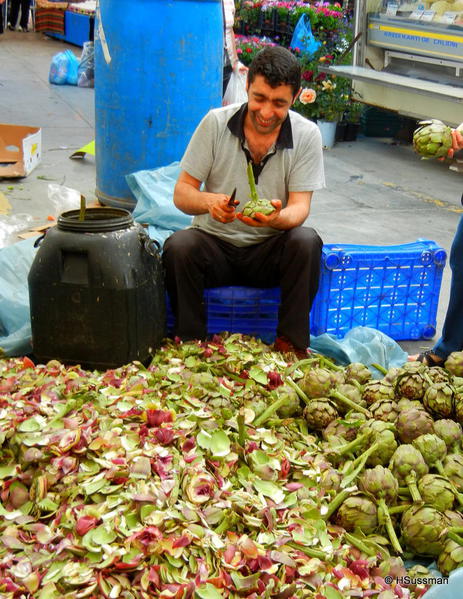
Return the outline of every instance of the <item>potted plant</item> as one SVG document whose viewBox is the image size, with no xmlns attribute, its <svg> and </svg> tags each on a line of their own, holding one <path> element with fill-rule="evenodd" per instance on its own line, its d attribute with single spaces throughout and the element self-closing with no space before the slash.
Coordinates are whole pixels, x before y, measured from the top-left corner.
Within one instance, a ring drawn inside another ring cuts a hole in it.
<svg viewBox="0 0 463 599">
<path fill-rule="evenodd" d="M 349 103 L 345 112 L 346 128 L 344 135 L 344 141 L 355 141 L 360 127 L 360 119 L 363 109 L 364 105 L 356 100 L 351 99 Z"/>
<path fill-rule="evenodd" d="M 324 147 L 328 148 L 334 145 L 336 127 L 337 123 L 341 118 L 347 106 L 349 98 L 349 84 L 347 80 L 319 71 L 320 64 L 329 64 L 334 56 L 322 52 L 310 60 L 301 57 L 302 65 L 302 91 L 294 106 L 294 110 L 312 120 L 316 120 L 322 133 Z"/>
</svg>

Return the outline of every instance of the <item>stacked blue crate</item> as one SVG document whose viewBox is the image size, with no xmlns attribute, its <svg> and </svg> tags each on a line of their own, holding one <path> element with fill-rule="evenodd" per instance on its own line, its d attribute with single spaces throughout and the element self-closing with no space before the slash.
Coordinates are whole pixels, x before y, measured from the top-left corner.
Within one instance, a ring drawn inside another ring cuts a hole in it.
<svg viewBox="0 0 463 599">
<path fill-rule="evenodd" d="M 430 339 L 435 335 L 438 303 L 443 271 L 446 261 L 446 251 L 433 241 L 420 239 L 415 242 L 393 246 L 376 246 L 345 244 L 325 244 L 322 252 L 320 285 L 310 316 L 310 327 L 312 336 L 328 333 L 340 338 L 355 326 L 365 326 L 377 329 L 396 340 Z M 209 333 L 238 332 L 258 337 L 267 342 L 275 340 L 280 298 L 279 288 L 266 289 L 243 287 L 222 287 L 205 290 L 204 296 L 207 313 Z M 168 331 L 173 329 L 173 317 L 168 304 Z"/>
<path fill-rule="evenodd" d="M 432 241 L 420 239 L 415 242 L 393 246 L 367 246 L 347 244 L 328 244 L 323 247 L 321 283 L 312 310 L 312 323 L 311 332 L 315 335 L 327 332 L 341 338 L 355 326 L 365 326 L 377 329 L 396 340 L 430 339 L 435 335 L 438 303 L 443 271 L 447 256 L 445 250 Z"/>
</svg>

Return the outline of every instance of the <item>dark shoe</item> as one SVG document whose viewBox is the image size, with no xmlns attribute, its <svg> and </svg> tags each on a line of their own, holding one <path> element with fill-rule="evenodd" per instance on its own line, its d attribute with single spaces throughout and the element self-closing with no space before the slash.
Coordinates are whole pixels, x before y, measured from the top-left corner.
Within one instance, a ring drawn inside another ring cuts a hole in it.
<svg viewBox="0 0 463 599">
<path fill-rule="evenodd" d="M 291 353 L 295 354 L 298 359 L 302 359 L 307 358 L 310 354 L 310 350 L 297 348 L 294 345 L 288 338 L 282 336 L 276 338 L 273 348 L 275 352 L 276 351 L 284 354 L 287 353 Z"/>
<path fill-rule="evenodd" d="M 8 29 L 12 31 L 16 30 L 14 29 L 16 28 L 12 26 L 11 23 L 8 23 Z"/>
<path fill-rule="evenodd" d="M 416 361 L 420 362 L 424 364 L 429 367 L 443 367 L 446 359 L 441 358 L 435 354 L 432 350 L 428 350 L 421 353 L 416 357 Z"/>
</svg>

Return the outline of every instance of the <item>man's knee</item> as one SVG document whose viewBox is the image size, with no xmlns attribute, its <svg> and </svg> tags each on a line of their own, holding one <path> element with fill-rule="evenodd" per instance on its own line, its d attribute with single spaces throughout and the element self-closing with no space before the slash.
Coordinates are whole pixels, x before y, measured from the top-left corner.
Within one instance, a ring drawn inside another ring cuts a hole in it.
<svg viewBox="0 0 463 599">
<path fill-rule="evenodd" d="M 319 235 L 313 228 L 307 227 L 297 227 L 287 232 L 289 233 L 287 243 L 299 251 L 307 252 L 308 255 L 313 255 L 314 253 L 321 254 L 323 243 Z"/>
<path fill-rule="evenodd" d="M 181 258 L 194 255 L 200 245 L 200 240 L 197 235 L 195 230 L 185 229 L 173 233 L 164 243 L 163 254 L 164 260 L 170 259 L 174 257 L 178 259 Z"/>
</svg>

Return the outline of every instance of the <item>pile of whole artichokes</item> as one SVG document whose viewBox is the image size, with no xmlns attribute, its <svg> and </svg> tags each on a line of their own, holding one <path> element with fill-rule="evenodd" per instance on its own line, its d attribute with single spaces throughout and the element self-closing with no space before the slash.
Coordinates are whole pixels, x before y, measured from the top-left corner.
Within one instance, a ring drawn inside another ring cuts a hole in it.
<svg viewBox="0 0 463 599">
<path fill-rule="evenodd" d="M 409 362 L 400 367 L 382 371 L 383 378 L 375 381 L 363 364 L 351 364 L 346 368 L 312 366 L 295 383 L 306 405 L 303 412 L 310 429 L 320 431 L 324 439 L 322 446 L 326 459 L 326 475 L 322 475 L 321 484 L 337 490 L 333 520 L 350 531 L 356 530 L 368 535 L 385 530 L 394 552 L 400 555 L 413 555 L 436 559 L 441 572 L 445 575 L 463 563 L 463 517 L 460 512 L 463 505 L 463 455 L 461 450 L 463 413 L 463 352 L 455 352 L 449 356 L 443 367 L 430 368 L 420 362 Z"/>
</svg>

